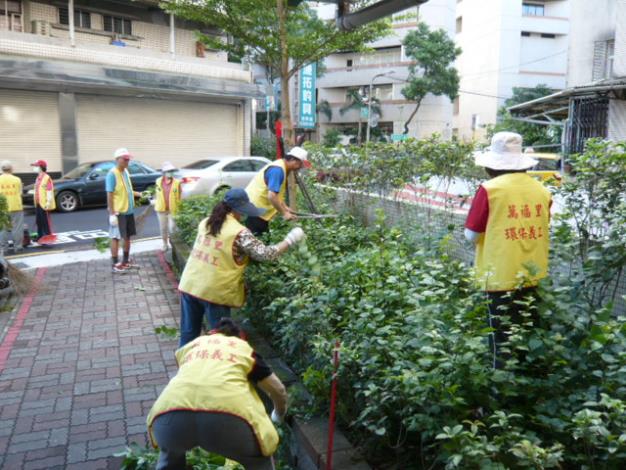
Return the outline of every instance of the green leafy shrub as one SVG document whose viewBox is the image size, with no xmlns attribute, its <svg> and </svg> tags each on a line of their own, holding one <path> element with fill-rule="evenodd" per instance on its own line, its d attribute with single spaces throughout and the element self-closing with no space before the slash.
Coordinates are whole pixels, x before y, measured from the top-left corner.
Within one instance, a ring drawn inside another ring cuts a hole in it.
<svg viewBox="0 0 626 470">
<path fill-rule="evenodd" d="M 12 225 L 10 215 L 8 209 L 8 205 L 6 197 L 4 195 L 0 195 L 0 230 L 7 230 L 11 229 Z"/>
<path fill-rule="evenodd" d="M 264 157 L 273 160 L 276 158 L 276 142 L 275 138 L 270 138 L 258 136 L 253 136 L 251 143 L 251 155 Z"/>
<path fill-rule="evenodd" d="M 575 177 L 568 178 L 556 198 L 564 201 L 565 213 L 557 217 L 552 236 L 552 275 L 540 285 L 539 321 L 536 325 L 528 312 L 524 323 L 513 325 L 507 348 L 510 355 L 504 370 L 493 370 L 488 352 L 485 298 L 473 288 L 471 269 L 448 254 L 449 234 L 442 233 L 436 243 L 429 227 L 413 227 L 410 232 L 391 228 L 382 217 L 371 227 L 364 227 L 350 217 L 300 222 L 309 236 L 306 244 L 272 264 L 254 263 L 247 268 L 247 279 L 251 292 L 244 313 L 271 338 L 302 376 L 315 401 L 315 409 L 324 413 L 328 408 L 332 348 L 337 338 L 342 342 L 338 412 L 340 418 L 374 463 L 405 470 L 428 468 L 469 469 L 506 469 L 545 468 L 618 470 L 626 467 L 626 316 L 615 314 L 616 284 L 623 272 L 626 249 L 625 184 L 626 158 L 623 146 L 591 141 L 585 154 L 574 157 Z M 312 155 L 325 168 L 349 168 L 352 183 L 359 188 L 398 188 L 411 176 L 472 176 L 468 162 L 469 150 L 460 144 L 432 141 L 414 143 L 385 157 L 371 144 L 370 151 L 387 160 L 378 163 L 366 153 L 346 153 L 340 158 L 312 146 Z M 272 222 L 271 240 L 279 241 L 291 226 L 279 220 Z M 330 211 L 319 191 L 314 192 L 321 213 Z M 192 241 L 199 216 L 190 209 L 188 216 L 194 218 Z M 452 155 L 451 168 L 446 167 L 446 155 Z"/>
<path fill-rule="evenodd" d="M 182 200 L 175 218 L 178 236 L 188 245 L 192 246 L 195 240 L 197 233 L 197 228 L 200 221 L 209 216 L 213 208 L 218 202 L 222 200 L 223 196 L 223 192 L 219 192 L 212 196 L 202 195 L 192 196 Z"/>
<path fill-rule="evenodd" d="M 336 147 L 341 141 L 341 131 L 335 128 L 331 128 L 326 131 L 323 137 L 322 145 L 326 147 Z"/>
</svg>

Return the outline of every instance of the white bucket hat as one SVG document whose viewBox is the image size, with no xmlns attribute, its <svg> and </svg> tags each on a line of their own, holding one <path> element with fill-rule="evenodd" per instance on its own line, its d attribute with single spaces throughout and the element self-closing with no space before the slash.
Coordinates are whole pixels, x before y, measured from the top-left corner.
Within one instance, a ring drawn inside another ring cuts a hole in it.
<svg viewBox="0 0 626 470">
<path fill-rule="evenodd" d="M 162 172 L 173 171 L 177 170 L 177 169 L 171 162 L 167 161 L 163 163 L 161 170 Z"/>
<path fill-rule="evenodd" d="M 132 156 L 130 152 L 129 152 L 127 148 L 118 148 L 114 153 L 114 159 L 122 158 L 129 161 Z"/>
<path fill-rule="evenodd" d="M 532 154 L 524 154 L 522 151 L 522 139 L 521 135 L 511 132 L 498 132 L 492 137 L 491 146 L 483 151 L 474 152 L 475 165 L 496 170 L 525 170 L 537 165 L 538 161 L 531 157 Z"/>
</svg>

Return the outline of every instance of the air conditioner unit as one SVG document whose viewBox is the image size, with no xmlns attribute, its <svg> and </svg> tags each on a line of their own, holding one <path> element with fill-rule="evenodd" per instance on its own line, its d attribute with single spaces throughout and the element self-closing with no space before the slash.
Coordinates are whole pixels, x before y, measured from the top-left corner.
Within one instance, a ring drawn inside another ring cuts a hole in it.
<svg viewBox="0 0 626 470">
<path fill-rule="evenodd" d="M 34 34 L 48 36 L 50 35 L 50 31 L 51 27 L 49 22 L 40 20 L 33 20 L 31 23 L 32 29 L 32 33 Z"/>
</svg>

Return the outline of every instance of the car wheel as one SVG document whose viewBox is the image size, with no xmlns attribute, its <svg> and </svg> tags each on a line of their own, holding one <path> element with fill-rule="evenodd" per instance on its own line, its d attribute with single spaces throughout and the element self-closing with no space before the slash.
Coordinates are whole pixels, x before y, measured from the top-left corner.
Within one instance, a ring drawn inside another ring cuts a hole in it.
<svg viewBox="0 0 626 470">
<path fill-rule="evenodd" d="M 77 194 L 71 191 L 63 191 L 58 194 L 56 199 L 57 205 L 57 209 L 61 212 L 72 212 L 76 210 L 79 206 L 79 200 Z"/>
<path fill-rule="evenodd" d="M 222 194 L 231 189 L 229 186 L 220 186 L 214 191 L 213 195 L 217 195 L 221 193 Z"/>
</svg>

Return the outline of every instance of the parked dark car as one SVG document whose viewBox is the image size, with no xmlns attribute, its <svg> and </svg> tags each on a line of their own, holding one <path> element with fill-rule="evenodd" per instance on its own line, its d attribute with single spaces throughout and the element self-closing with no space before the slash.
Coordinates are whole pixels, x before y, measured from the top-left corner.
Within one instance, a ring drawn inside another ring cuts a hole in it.
<svg viewBox="0 0 626 470">
<path fill-rule="evenodd" d="M 116 164 L 112 161 L 102 161 L 81 164 L 60 178 L 54 180 L 54 185 L 57 210 L 61 212 L 71 212 L 81 207 L 106 205 L 105 179 L 107 174 Z M 161 173 L 138 161 L 131 161 L 128 167 L 134 190 L 140 192 L 154 185 Z M 23 196 L 24 205 L 33 206 L 33 200 L 34 184 L 24 187 Z"/>
</svg>

